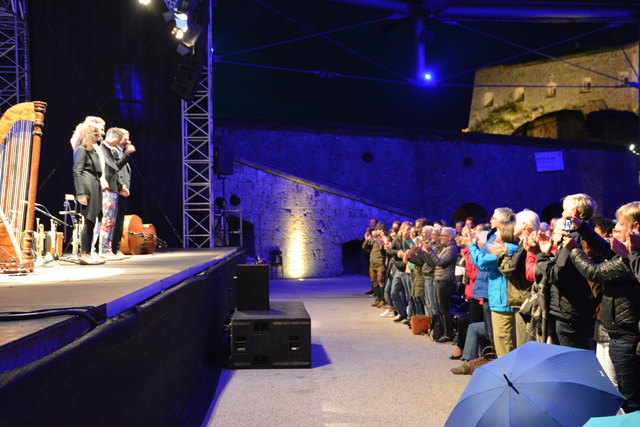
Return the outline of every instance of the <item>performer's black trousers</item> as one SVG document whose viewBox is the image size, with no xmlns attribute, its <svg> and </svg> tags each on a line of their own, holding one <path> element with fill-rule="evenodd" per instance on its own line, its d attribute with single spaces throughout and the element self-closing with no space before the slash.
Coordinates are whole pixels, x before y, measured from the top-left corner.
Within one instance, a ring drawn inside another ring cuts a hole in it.
<svg viewBox="0 0 640 427">
<path fill-rule="evenodd" d="M 128 198 L 119 195 L 117 203 L 117 211 L 115 224 L 113 229 L 112 242 L 112 252 L 117 253 L 120 249 L 121 240 L 123 232 L 123 225 L 125 213 L 127 210 Z"/>
</svg>

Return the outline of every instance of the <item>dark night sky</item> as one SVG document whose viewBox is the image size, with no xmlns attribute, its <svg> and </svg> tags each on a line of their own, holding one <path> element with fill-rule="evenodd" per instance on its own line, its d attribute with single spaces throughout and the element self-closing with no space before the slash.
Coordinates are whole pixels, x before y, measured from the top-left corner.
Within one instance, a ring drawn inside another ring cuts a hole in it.
<svg viewBox="0 0 640 427">
<path fill-rule="evenodd" d="M 321 0 L 304 1 L 288 0 L 241 0 L 221 1 L 214 11 L 214 46 L 221 60 L 304 70 L 327 70 L 348 75 L 399 81 L 413 78 L 415 67 L 414 23 L 408 19 L 387 19 L 381 22 L 329 35 L 335 40 L 393 71 L 388 71 L 319 37 L 246 53 L 229 55 L 239 51 L 307 35 L 312 33 L 283 16 L 296 20 L 318 31 L 324 31 L 388 17 L 390 13 Z M 322 121 L 367 125 L 458 130 L 466 127 L 472 89 L 468 87 L 421 87 L 410 84 L 378 82 L 339 78 L 330 79 L 308 74 L 264 69 L 223 63 L 216 65 L 216 103 L 218 117 L 250 117 Z M 449 84 L 472 85 L 473 72 L 451 77 L 523 52 L 523 50 L 459 26 L 432 21 L 429 28 L 433 31 L 433 40 L 427 43 L 427 63 L 438 78 Z M 477 23 L 462 24 L 522 45 L 534 48 L 568 38 L 604 26 L 600 24 L 555 24 Z M 563 44 L 547 52 L 556 55 L 573 53 L 587 47 L 596 47 L 637 38 L 637 29 L 628 26 L 602 31 L 594 36 Z M 539 55 L 527 54 L 518 61 L 541 59 Z"/>
<path fill-rule="evenodd" d="M 68 141 L 75 125 L 87 115 L 103 116 L 109 125 L 128 128 L 139 151 L 135 159 L 132 210 L 156 225 L 161 236 L 176 246 L 179 242 L 171 228 L 181 228 L 181 155 L 179 98 L 169 90 L 178 59 L 169 28 L 160 14 L 166 10 L 163 1 L 155 0 L 152 8 L 144 9 L 136 0 L 29 0 L 32 98 L 48 102 L 40 172 L 39 202 L 56 212 L 66 193 L 73 193 L 71 151 Z M 324 78 L 307 74 L 220 63 L 214 65 L 214 90 L 215 118 L 268 119 L 411 128 L 426 128 L 458 130 L 467 126 L 471 87 L 418 87 L 408 84 L 341 78 Z M 282 17 L 274 9 L 315 29 L 323 31 L 384 18 L 388 13 L 320 0 L 262 0 L 271 10 L 252 0 L 220 0 L 214 10 L 213 33 L 215 53 L 225 60 L 303 70 L 327 70 L 348 75 L 399 81 L 414 74 L 413 24 L 407 19 L 389 20 L 330 35 L 341 43 L 394 71 L 387 71 L 318 37 L 249 53 L 229 55 L 239 51 L 310 34 L 307 30 Z M 456 26 L 433 22 L 434 40 L 428 43 L 427 61 L 440 79 L 520 53 L 521 50 Z M 472 27 L 534 48 L 593 29 L 602 25 L 561 25 L 468 23 Z M 562 45 L 550 53 L 567 54 L 580 48 L 630 40 L 637 35 L 637 29 L 626 26 L 600 32 L 598 36 Z M 446 82 L 467 85 L 473 82 L 473 72 Z M 530 54 L 520 59 L 538 59 Z"/>
</svg>

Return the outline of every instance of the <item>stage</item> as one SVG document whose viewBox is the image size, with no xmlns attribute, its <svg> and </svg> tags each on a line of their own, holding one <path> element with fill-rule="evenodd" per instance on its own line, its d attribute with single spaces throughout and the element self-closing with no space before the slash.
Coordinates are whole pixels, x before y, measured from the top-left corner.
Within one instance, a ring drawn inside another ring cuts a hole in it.
<svg viewBox="0 0 640 427">
<path fill-rule="evenodd" d="M 9 415 L 0 424 L 31 424 L 46 420 L 50 426 L 58 421 L 67 425 L 80 425 L 89 421 L 95 425 L 125 425 L 134 420 L 171 420 L 181 423 L 203 411 L 189 403 L 189 398 L 203 378 L 222 366 L 217 361 L 227 353 L 228 332 L 225 327 L 235 307 L 235 265 L 244 262 L 245 253 L 237 248 L 167 250 L 95 266 L 83 266 L 55 260 L 28 275 L 0 275 L 0 312 L 30 312 L 54 309 L 85 308 L 87 316 L 57 316 L 36 319 L 0 322 L 0 411 Z M 73 394 L 83 390 L 74 404 L 70 398 L 60 399 L 53 396 L 64 396 L 63 387 Z M 113 390 L 109 397 L 97 392 L 96 388 Z M 51 411 L 62 414 L 51 421 Z M 167 407 L 151 409 L 162 401 Z M 116 408 L 127 408 L 126 414 L 117 412 Z M 38 405 L 33 406 L 33 397 L 38 397 Z M 95 413 L 104 415 L 96 419 Z"/>
</svg>

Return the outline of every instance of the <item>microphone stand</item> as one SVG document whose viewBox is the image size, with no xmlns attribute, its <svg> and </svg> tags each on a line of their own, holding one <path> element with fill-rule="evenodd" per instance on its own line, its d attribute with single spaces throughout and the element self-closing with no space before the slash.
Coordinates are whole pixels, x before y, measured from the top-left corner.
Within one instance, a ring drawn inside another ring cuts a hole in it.
<svg viewBox="0 0 640 427">
<path fill-rule="evenodd" d="M 45 265 L 49 262 L 55 259 L 58 260 L 57 239 L 56 229 L 55 225 L 58 224 L 66 226 L 70 226 L 67 223 L 57 218 L 44 209 L 42 209 L 35 204 L 34 205 L 34 210 L 50 219 L 51 221 L 51 228 L 53 232 L 50 237 L 52 240 L 52 244 L 54 253 L 49 258 L 48 254 L 42 260 Z"/>
<path fill-rule="evenodd" d="M 40 213 L 44 215 L 53 221 L 54 221 L 60 225 L 63 225 L 67 227 L 71 227 L 70 225 L 63 221 L 50 214 L 50 213 L 42 209 L 37 206 L 34 206 L 35 210 Z"/>
<path fill-rule="evenodd" d="M 65 210 L 58 212 L 62 215 L 70 215 L 72 225 L 64 223 L 65 227 L 68 227 L 72 229 L 72 233 L 71 242 L 72 252 L 71 256 L 61 259 L 64 261 L 75 263 L 79 263 L 79 251 L 80 235 L 81 231 L 84 226 L 84 219 L 80 214 L 78 208 L 78 202 L 74 199 L 65 199 L 63 206 Z M 73 200 L 75 204 L 75 209 L 71 210 L 70 201 Z"/>
</svg>

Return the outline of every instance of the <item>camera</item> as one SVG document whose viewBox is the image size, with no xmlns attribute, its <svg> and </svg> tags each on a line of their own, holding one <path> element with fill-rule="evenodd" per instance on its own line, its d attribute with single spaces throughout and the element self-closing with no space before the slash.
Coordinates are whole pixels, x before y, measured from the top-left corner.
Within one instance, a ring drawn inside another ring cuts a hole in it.
<svg viewBox="0 0 640 427">
<path fill-rule="evenodd" d="M 572 221 L 570 219 L 566 219 L 565 222 L 564 227 L 564 231 L 570 231 L 571 225 L 572 225 Z"/>
</svg>

